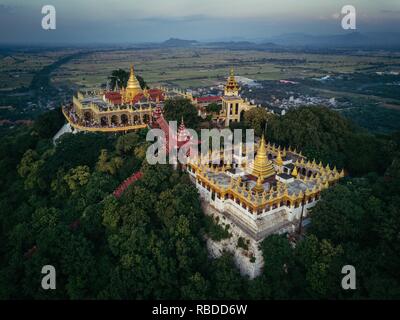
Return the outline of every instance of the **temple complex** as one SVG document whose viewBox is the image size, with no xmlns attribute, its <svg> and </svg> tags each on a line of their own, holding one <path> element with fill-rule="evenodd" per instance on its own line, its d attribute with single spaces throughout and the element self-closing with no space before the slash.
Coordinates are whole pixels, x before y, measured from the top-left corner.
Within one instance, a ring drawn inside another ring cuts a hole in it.
<svg viewBox="0 0 400 320">
<path fill-rule="evenodd" d="M 63 112 L 71 127 L 78 131 L 88 131 L 111 132 L 138 130 L 147 127 L 152 120 L 152 112 L 157 107 L 163 108 L 164 100 L 179 97 L 187 98 L 197 108 L 199 116 L 207 116 L 206 107 L 213 102 L 222 106 L 221 111 L 213 118 L 218 122 L 224 126 L 228 126 L 232 122 L 239 122 L 244 112 L 256 106 L 242 99 L 239 94 L 239 86 L 236 80 L 232 69 L 225 86 L 223 96 L 217 96 L 195 97 L 191 94 L 181 90 L 164 88 L 142 89 L 139 82 L 136 78 L 133 65 L 130 67 L 130 75 L 126 87 L 118 88 L 118 86 L 112 91 L 108 90 L 87 92 L 78 92 L 73 98 L 72 104 L 63 107 Z"/>
<path fill-rule="evenodd" d="M 267 142 L 262 136 L 256 147 L 244 144 L 233 146 L 233 157 L 229 160 L 223 158 L 227 150 L 216 150 L 207 154 L 207 162 L 202 154 L 197 156 L 187 153 L 188 163 L 181 167 L 188 172 L 200 195 L 205 213 L 212 216 L 229 227 L 233 238 L 218 242 L 208 239 L 209 250 L 216 256 L 227 249 L 231 251 L 243 274 L 254 277 L 260 274 L 263 264 L 263 259 L 259 247 L 260 242 L 267 236 L 273 234 L 292 233 L 297 230 L 319 199 L 323 190 L 338 182 L 344 175 L 344 171 L 339 172 L 336 168 L 309 160 L 295 149 L 280 147 Z M 166 153 L 170 154 L 172 148 L 179 148 L 188 142 L 193 143 L 192 138 L 181 119 L 177 132 L 173 132 L 163 116 L 164 101 L 178 96 L 187 98 L 201 111 L 207 103 L 220 103 L 221 109 L 216 118 L 224 126 L 241 121 L 242 113 L 256 106 L 242 99 L 239 93 L 240 89 L 232 68 L 224 88 L 224 94 L 219 97 L 214 96 L 197 98 L 180 90 L 156 89 L 142 89 L 131 66 L 127 87 L 110 91 L 77 93 L 71 105 L 63 107 L 63 112 L 70 126 L 79 131 L 125 132 L 149 127 L 162 129 L 167 139 L 163 146 Z M 114 193 L 118 198 L 130 184 L 140 178 L 140 173 L 136 173 L 124 182 Z M 247 239 L 249 247 L 244 256 L 240 254 L 236 244 L 239 238 Z M 213 160 L 217 156 L 219 161 Z"/>
<path fill-rule="evenodd" d="M 78 92 L 73 98 L 72 104 L 63 107 L 63 111 L 64 115 L 71 126 L 78 131 L 116 132 L 121 131 L 128 131 L 146 128 L 148 124 L 152 121 L 153 110 L 157 107 L 162 107 L 165 99 L 164 94 L 160 89 L 142 89 L 135 75 L 133 66 L 131 66 L 130 73 L 126 88 L 119 89 L 117 85 L 113 91 Z"/>
<path fill-rule="evenodd" d="M 299 220 L 301 215 L 305 218 L 309 210 L 317 201 L 320 197 L 321 191 L 336 183 L 344 175 L 344 171 L 339 172 L 336 168 L 331 168 L 307 159 L 295 150 L 283 148 L 268 143 L 262 138 L 259 143 L 254 160 L 248 160 L 245 154 L 240 157 L 233 157 L 233 163 L 216 165 L 210 164 L 204 166 L 200 158 L 190 160 L 187 170 L 191 175 L 203 199 L 218 210 L 224 212 L 245 229 L 252 238 L 259 240 L 272 233 L 282 233 L 290 230 L 295 222 Z"/>
<path fill-rule="evenodd" d="M 242 273 L 254 277 L 260 274 L 263 266 L 263 260 L 259 245 L 262 240 L 269 235 L 297 232 L 312 208 L 320 198 L 323 190 L 338 182 L 344 175 L 344 170 L 340 171 L 327 165 L 309 160 L 296 150 L 291 148 L 284 148 L 268 143 L 261 137 L 252 161 L 245 151 L 246 146 L 239 146 L 243 152 L 236 152 L 232 162 L 224 161 L 222 152 L 218 155 L 221 160 L 219 165 L 214 164 L 212 153 L 208 154 L 209 164 L 200 157 L 190 160 L 187 169 L 198 190 L 203 203 L 205 213 L 214 217 L 219 223 L 229 227 L 231 238 L 218 242 L 208 239 L 209 250 L 216 256 L 220 255 L 222 251 L 230 251 L 234 254 L 234 258 Z M 247 239 L 250 250 L 239 250 L 236 244 L 239 238 Z"/>
</svg>

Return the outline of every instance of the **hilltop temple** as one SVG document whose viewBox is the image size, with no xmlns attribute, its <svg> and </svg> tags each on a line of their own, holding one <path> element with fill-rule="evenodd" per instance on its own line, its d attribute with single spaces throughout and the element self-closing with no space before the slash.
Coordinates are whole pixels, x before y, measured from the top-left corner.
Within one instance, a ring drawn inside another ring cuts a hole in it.
<svg viewBox="0 0 400 320">
<path fill-rule="evenodd" d="M 339 172 L 336 168 L 330 168 L 314 161 L 309 161 L 300 153 L 295 150 L 283 148 L 268 143 L 262 138 L 257 149 L 254 159 L 249 161 L 245 154 L 233 158 L 233 163 L 222 165 L 202 164 L 201 159 L 191 159 L 187 168 L 194 180 L 202 198 L 216 209 L 225 213 L 245 228 L 250 236 L 255 240 L 259 240 L 272 233 L 282 233 L 291 230 L 302 213 L 305 218 L 309 209 L 314 206 L 320 197 L 321 191 L 336 183 L 344 175 L 344 171 Z"/>
<path fill-rule="evenodd" d="M 177 97 L 182 97 L 190 100 L 193 105 L 197 108 L 199 117 L 207 115 L 206 107 L 211 103 L 215 103 L 222 106 L 221 111 L 213 118 L 219 123 L 227 127 L 232 122 L 239 122 L 244 112 L 256 106 L 242 99 L 239 94 L 239 86 L 236 80 L 232 68 L 230 74 L 224 87 L 224 94 L 221 96 L 215 96 L 195 97 L 191 94 L 181 90 L 164 88 L 142 89 L 138 80 L 135 75 L 133 64 L 130 69 L 130 75 L 126 87 L 118 88 L 118 84 L 113 90 L 109 90 L 85 92 L 78 92 L 73 98 L 72 104 L 62 107 L 63 113 L 71 127 L 78 131 L 117 132 L 124 132 L 142 129 L 151 124 L 153 111 L 158 107 L 163 108 L 166 99 L 173 99 Z"/>
<path fill-rule="evenodd" d="M 239 146 L 242 150 L 233 157 L 232 163 L 222 160 L 219 165 L 215 165 L 213 159 L 217 154 L 208 153 L 209 162 L 205 164 L 201 156 L 190 160 L 187 169 L 200 194 L 205 214 L 213 217 L 225 230 L 229 230 L 230 238 L 220 241 L 214 241 L 208 238 L 207 244 L 212 256 L 218 257 L 225 251 L 229 251 L 234 255 L 234 259 L 242 274 L 249 275 L 252 279 L 260 274 L 264 264 L 260 243 L 267 236 L 273 234 L 297 234 L 305 224 L 311 208 L 315 206 L 321 196 L 322 191 L 337 183 L 344 175 L 344 171 L 339 171 L 335 168 L 308 160 L 299 152 L 291 148 L 284 148 L 268 143 L 262 137 L 256 150 L 255 157 L 250 158 L 245 151 L 247 145 Z M 237 246 L 241 242 L 246 241 L 246 250 Z M 219 152 L 219 158 L 223 158 L 223 152 Z"/>
<path fill-rule="evenodd" d="M 234 258 L 242 273 L 254 277 L 260 274 L 263 266 L 263 258 L 259 244 L 268 235 L 285 233 L 292 234 L 301 228 L 311 209 L 320 199 L 323 190 L 338 182 L 344 176 L 344 172 L 309 160 L 296 150 L 270 144 L 262 137 L 254 151 L 251 145 L 242 144 L 233 146 L 233 156 L 231 160 L 224 159 L 225 150 L 218 150 L 207 155 L 208 162 L 201 156 L 191 156 L 188 151 L 189 162 L 183 166 L 199 191 L 205 214 L 211 216 L 230 233 L 230 238 L 217 242 L 208 239 L 207 244 L 212 255 L 217 256 L 228 250 L 234 254 Z M 175 134 L 163 116 L 164 101 L 178 97 L 188 98 L 197 108 L 200 116 L 209 102 L 221 104 L 221 111 L 213 117 L 222 125 L 227 126 L 233 122 L 239 122 L 244 112 L 256 106 L 242 99 L 239 93 L 240 89 L 232 69 L 225 85 L 223 96 L 194 97 L 190 94 L 180 90 L 169 90 L 164 88 L 150 89 L 142 89 L 136 77 L 132 65 L 127 86 L 109 91 L 84 93 L 78 92 L 71 104 L 62 108 L 70 126 L 79 131 L 124 132 L 150 127 L 161 128 L 172 143 L 165 142 L 164 149 L 168 154 L 175 145 L 179 148 L 188 142 L 194 143 L 182 120 L 178 130 Z M 114 193 L 118 198 L 130 184 L 140 178 L 140 173 L 136 173 L 124 182 Z M 216 155 L 221 160 L 214 165 Z"/>
<path fill-rule="evenodd" d="M 73 98 L 72 104 L 63 107 L 63 112 L 69 124 L 78 131 L 112 132 L 136 130 L 146 128 L 151 121 L 153 110 L 158 106 L 162 107 L 165 98 L 163 92 L 158 89 L 142 89 L 135 75 L 133 66 L 131 66 L 130 73 L 126 88 L 122 87 L 120 90 L 117 85 L 114 91 L 108 91 L 78 92 Z"/>
</svg>

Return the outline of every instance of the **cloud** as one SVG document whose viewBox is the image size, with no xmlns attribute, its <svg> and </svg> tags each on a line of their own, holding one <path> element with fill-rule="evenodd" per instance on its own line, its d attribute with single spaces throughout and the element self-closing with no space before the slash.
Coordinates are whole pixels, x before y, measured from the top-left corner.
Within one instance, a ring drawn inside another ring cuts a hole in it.
<svg viewBox="0 0 400 320">
<path fill-rule="evenodd" d="M 171 17 L 157 16 L 141 18 L 135 18 L 129 19 L 133 21 L 154 22 L 168 23 L 181 22 L 189 22 L 202 21 L 211 19 L 211 17 L 204 15 L 201 14 L 197 15 L 193 15 L 181 16 Z"/>
<path fill-rule="evenodd" d="M 386 14 L 391 14 L 398 15 L 400 14 L 400 10 L 381 10 L 381 13 Z"/>
<path fill-rule="evenodd" d="M 14 14 L 18 11 L 19 7 L 18 6 L 14 6 L 8 5 L 0 4 L 0 14 L 3 15 L 10 15 Z"/>
</svg>

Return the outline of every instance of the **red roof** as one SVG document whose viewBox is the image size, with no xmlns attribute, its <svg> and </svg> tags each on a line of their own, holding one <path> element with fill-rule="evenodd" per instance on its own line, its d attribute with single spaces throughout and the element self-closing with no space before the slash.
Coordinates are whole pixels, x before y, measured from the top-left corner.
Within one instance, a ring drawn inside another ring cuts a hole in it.
<svg viewBox="0 0 400 320">
<path fill-rule="evenodd" d="M 221 101 L 221 96 L 208 96 L 204 97 L 198 97 L 197 100 L 198 103 L 206 103 L 217 102 Z"/>
<path fill-rule="evenodd" d="M 122 102 L 122 98 L 120 93 L 119 92 L 109 91 L 111 92 L 106 92 L 105 95 L 106 100 L 109 100 L 111 103 L 116 104 L 121 104 Z"/>
<path fill-rule="evenodd" d="M 156 101 L 158 97 L 159 101 L 164 101 L 164 92 L 158 89 L 150 89 L 146 91 L 149 94 L 151 102 L 152 101 Z M 147 98 L 145 98 L 144 93 L 140 93 L 134 97 L 133 102 L 133 103 L 137 103 L 139 101 L 144 98 L 147 102 Z"/>
<path fill-rule="evenodd" d="M 112 91 L 108 91 L 110 92 L 106 92 L 105 95 L 106 98 L 109 99 L 117 98 L 121 98 L 121 94 L 118 92 Z"/>
<path fill-rule="evenodd" d="M 110 91 L 109 92 L 105 92 L 105 98 L 109 101 L 114 104 L 121 104 L 122 102 L 122 97 L 120 93 L 121 92 Z M 151 102 L 152 101 L 156 101 L 158 97 L 159 101 L 164 101 L 164 94 L 162 90 L 158 89 L 149 89 L 147 91 L 150 97 Z M 147 101 L 147 98 L 145 98 L 143 93 L 139 93 L 139 94 L 135 96 L 132 102 L 132 103 L 136 103 L 143 99 Z"/>
</svg>

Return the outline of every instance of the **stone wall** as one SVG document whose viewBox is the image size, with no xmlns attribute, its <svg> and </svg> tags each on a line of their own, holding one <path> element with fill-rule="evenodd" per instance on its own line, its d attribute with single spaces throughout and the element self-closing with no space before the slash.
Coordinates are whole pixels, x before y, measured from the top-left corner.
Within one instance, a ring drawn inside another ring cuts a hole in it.
<svg viewBox="0 0 400 320">
<path fill-rule="evenodd" d="M 207 246 L 210 256 L 214 258 L 220 257 L 225 252 L 229 252 L 233 254 L 235 263 L 242 275 L 249 276 L 251 279 L 261 274 L 264 262 L 261 251 L 259 247 L 260 242 L 255 240 L 250 237 L 223 214 L 219 212 L 209 204 L 202 200 L 202 202 L 204 213 L 211 216 L 216 220 L 218 219 L 218 224 L 225 228 L 226 225 L 229 225 L 229 232 L 233 235 L 229 238 L 217 242 L 207 237 Z M 247 242 L 248 250 L 238 247 L 238 243 L 240 236 L 246 244 Z"/>
</svg>

